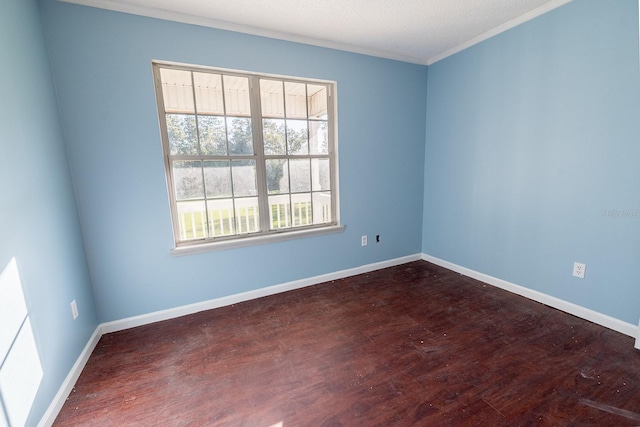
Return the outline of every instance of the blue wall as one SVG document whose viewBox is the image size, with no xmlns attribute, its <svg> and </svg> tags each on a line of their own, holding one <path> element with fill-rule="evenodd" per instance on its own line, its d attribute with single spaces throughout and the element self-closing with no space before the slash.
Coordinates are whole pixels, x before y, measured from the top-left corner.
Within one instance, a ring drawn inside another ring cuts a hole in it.
<svg viewBox="0 0 640 427">
<path fill-rule="evenodd" d="M 634 324 L 640 315 L 640 192 L 640 78 L 638 51 L 638 8 L 636 0 L 578 0 L 428 67 L 424 67 L 321 48 L 111 12 L 49 0 L 40 0 L 50 62 L 47 57 L 38 7 L 34 0 L 7 0 L 0 15 L 0 141 L 2 153 L 0 157 L 0 270 L 16 258 L 44 375 L 27 425 L 36 425 L 98 323 L 192 303 L 421 252 L 528 287 Z M 337 81 L 341 210 L 344 233 L 238 249 L 171 258 L 172 237 L 150 60 L 157 59 Z M 584 281 L 570 276 L 574 260 L 588 264 Z M 382 234 L 383 244 L 360 247 L 362 234 Z M 81 317 L 72 322 L 68 302 L 77 299 Z"/>
<path fill-rule="evenodd" d="M 429 67 L 426 136 L 423 252 L 468 268 L 525 286 L 636 325 L 640 312 L 640 123 L 640 77 L 638 51 L 638 0 L 577 0 Z M 585 280 L 571 276 L 574 261 L 587 263 Z"/>
<path fill-rule="evenodd" d="M 70 163 L 100 322 L 115 320 L 413 254 L 420 253 L 421 238 L 426 96 L 426 67 L 270 39 L 147 18 L 46 0 L 41 3 Z M 337 81 L 341 220 L 347 229 L 342 233 L 259 246 L 178 257 L 171 257 L 172 235 L 151 69 L 153 59 Z M 360 247 L 360 236 L 382 234 L 383 244 Z"/>
<path fill-rule="evenodd" d="M 9 0 L 3 2 L 0 17 L 0 206 L 0 274 L 14 258 L 22 281 L 22 287 L 43 373 L 37 396 L 32 407 L 28 425 L 35 425 L 47 408 L 96 327 L 97 322 L 91 287 L 60 125 L 38 8 L 34 0 Z M 73 299 L 77 299 L 80 315 L 76 321 L 72 320 L 69 304 Z M 0 327 L 7 326 L 1 319 L 7 313 L 0 313 Z"/>
</svg>

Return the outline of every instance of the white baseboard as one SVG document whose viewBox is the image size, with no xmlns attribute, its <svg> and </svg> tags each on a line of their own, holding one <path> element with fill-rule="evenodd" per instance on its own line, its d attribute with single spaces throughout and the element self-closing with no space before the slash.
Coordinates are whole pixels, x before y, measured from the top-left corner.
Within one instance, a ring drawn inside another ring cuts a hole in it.
<svg viewBox="0 0 640 427">
<path fill-rule="evenodd" d="M 38 424 L 38 427 L 50 427 L 54 422 L 81 373 L 89 358 L 101 337 L 103 333 L 99 324 L 92 335 L 78 358 L 72 367 L 69 373 L 63 382 L 57 393 Z"/>
<path fill-rule="evenodd" d="M 389 260 L 370 264 L 358 267 L 285 283 L 205 301 L 150 313 L 101 324 L 103 333 L 108 333 L 157 322 L 234 304 L 287 291 L 301 288 L 369 272 L 422 259 L 419 254 Z"/>
<path fill-rule="evenodd" d="M 201 302 L 99 324 L 61 386 L 37 427 L 50 427 L 54 421 L 75 384 L 96 345 L 103 334 L 161 321 L 275 294 L 361 274 L 418 260 L 424 260 L 483 282 L 528 298 L 633 337 L 638 336 L 635 347 L 640 349 L 640 326 L 636 326 L 580 306 L 473 270 L 424 254 L 416 254 L 308 278 Z"/>
<path fill-rule="evenodd" d="M 422 259 L 466 276 L 522 296 L 597 324 L 635 338 L 638 337 L 636 343 L 636 348 L 640 348 L 639 345 L 640 337 L 638 334 L 640 327 L 558 298 L 518 285 L 514 284 L 498 278 L 484 274 L 432 256 L 427 254 L 422 254 Z"/>
</svg>

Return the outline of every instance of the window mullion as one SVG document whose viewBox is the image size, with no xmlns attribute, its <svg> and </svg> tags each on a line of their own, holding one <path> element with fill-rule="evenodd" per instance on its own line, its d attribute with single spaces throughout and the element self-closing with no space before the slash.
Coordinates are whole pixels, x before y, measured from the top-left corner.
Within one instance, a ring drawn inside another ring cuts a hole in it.
<svg viewBox="0 0 640 427">
<path fill-rule="evenodd" d="M 236 200 L 234 188 L 234 178 L 233 159 L 230 153 L 228 124 L 227 107 L 227 93 L 225 89 L 225 75 L 220 73 L 220 79 L 222 99 L 223 118 L 224 120 L 225 138 L 226 156 L 223 156 L 228 163 L 229 167 L 229 173 L 231 197 L 232 215 L 233 216 L 232 221 L 233 227 L 231 230 L 231 234 L 238 234 L 238 229 L 236 205 Z"/>
<path fill-rule="evenodd" d="M 262 114 L 260 92 L 260 78 L 253 75 L 250 79 L 250 99 L 252 123 L 252 131 L 254 148 L 254 152 L 256 156 L 256 174 L 258 190 L 258 197 L 260 225 L 261 232 L 268 232 L 270 229 L 270 221 L 266 172 L 266 166 L 264 150 L 262 123 Z"/>
<path fill-rule="evenodd" d="M 309 105 L 308 86 L 309 85 L 305 84 L 305 104 L 306 114 L 307 136 L 307 151 L 309 156 L 311 153 L 311 144 L 310 137 L 311 133 L 310 126 L 310 112 Z M 311 215 L 311 224 L 315 223 L 313 216 L 314 209 L 313 172 L 313 162 L 310 156 L 308 157 L 309 163 L 309 177 L 310 189 L 309 193 L 310 197 Z M 306 213 L 307 221 L 309 216 L 308 207 Z"/>
</svg>

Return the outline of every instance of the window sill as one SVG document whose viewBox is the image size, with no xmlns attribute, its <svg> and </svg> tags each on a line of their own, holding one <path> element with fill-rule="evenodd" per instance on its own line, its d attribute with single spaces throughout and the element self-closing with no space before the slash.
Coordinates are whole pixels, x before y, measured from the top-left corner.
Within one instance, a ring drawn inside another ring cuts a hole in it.
<svg viewBox="0 0 640 427">
<path fill-rule="evenodd" d="M 173 256 L 178 256 L 230 249 L 252 246 L 263 244 L 279 242 L 296 239 L 343 232 L 345 228 L 344 224 L 326 227 L 307 229 L 303 230 L 282 232 L 263 235 L 211 242 L 203 243 L 198 243 L 176 247 L 169 252 Z"/>
</svg>

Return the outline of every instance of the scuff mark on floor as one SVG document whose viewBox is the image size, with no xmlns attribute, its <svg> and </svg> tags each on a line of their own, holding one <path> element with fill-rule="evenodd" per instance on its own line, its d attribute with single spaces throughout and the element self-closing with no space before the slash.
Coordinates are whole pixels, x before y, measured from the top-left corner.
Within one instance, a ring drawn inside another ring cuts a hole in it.
<svg viewBox="0 0 640 427">
<path fill-rule="evenodd" d="M 631 419 L 635 420 L 640 421 L 640 414 L 630 411 L 602 403 L 586 399 L 580 399 L 579 402 L 580 403 L 590 407 L 604 411 L 610 413 L 618 415 Z"/>
</svg>

